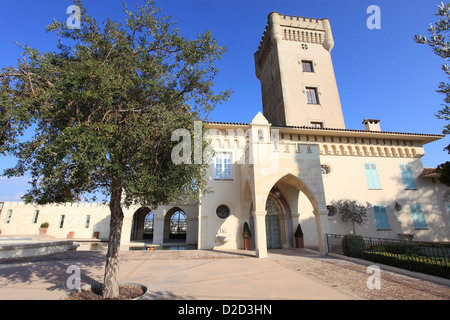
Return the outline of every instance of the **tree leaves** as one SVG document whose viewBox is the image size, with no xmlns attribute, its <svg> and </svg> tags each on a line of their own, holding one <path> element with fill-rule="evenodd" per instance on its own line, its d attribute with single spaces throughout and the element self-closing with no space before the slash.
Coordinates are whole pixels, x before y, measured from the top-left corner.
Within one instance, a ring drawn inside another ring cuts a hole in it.
<svg viewBox="0 0 450 320">
<path fill-rule="evenodd" d="M 229 98 L 230 91 L 213 92 L 214 78 L 219 71 L 213 65 L 225 51 L 213 38 L 210 32 L 199 34 L 196 39 L 185 39 L 171 21 L 149 0 L 131 12 L 125 5 L 124 10 L 128 17 L 125 23 L 107 19 L 101 27 L 87 12 L 80 1 L 75 2 L 81 9 L 81 29 L 70 30 L 65 23 L 55 21 L 47 27 L 47 31 L 58 34 L 60 38 L 55 52 L 40 52 L 25 45 L 23 59 L 14 67 L 3 68 L 0 74 L 0 153 L 15 155 L 18 159 L 17 165 L 4 173 L 8 176 L 19 176 L 29 171 L 32 177 L 31 188 L 25 196 L 27 202 L 46 203 L 76 201 L 97 191 L 110 195 L 112 181 L 121 181 L 125 197 L 123 205 L 136 203 L 154 206 L 172 201 L 188 195 L 198 199 L 200 190 L 206 189 L 204 178 L 206 163 L 177 166 L 172 163 L 170 156 L 175 143 L 170 140 L 171 132 L 179 128 L 186 128 L 193 134 L 193 121 L 204 119 L 215 106 Z M 23 134 L 30 128 L 34 129 L 34 135 L 24 138 Z"/>
</svg>

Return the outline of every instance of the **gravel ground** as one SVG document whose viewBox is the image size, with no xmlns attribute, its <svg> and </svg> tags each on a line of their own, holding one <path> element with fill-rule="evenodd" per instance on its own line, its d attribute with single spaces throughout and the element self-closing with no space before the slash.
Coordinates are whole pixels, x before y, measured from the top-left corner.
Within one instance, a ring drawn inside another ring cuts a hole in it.
<svg viewBox="0 0 450 320">
<path fill-rule="evenodd" d="M 278 254 L 273 250 L 268 258 L 272 259 L 284 267 L 300 272 L 317 281 L 334 287 L 342 292 L 350 295 L 356 299 L 373 300 L 450 300 L 450 287 L 432 282 L 419 279 L 381 269 L 379 287 L 369 290 L 367 284 L 368 280 L 373 273 L 367 273 L 368 266 L 336 258 L 319 256 L 315 254 L 308 254 L 298 255 L 294 250 L 290 250 L 292 254 Z M 369 281 L 372 285 L 376 282 Z"/>
</svg>

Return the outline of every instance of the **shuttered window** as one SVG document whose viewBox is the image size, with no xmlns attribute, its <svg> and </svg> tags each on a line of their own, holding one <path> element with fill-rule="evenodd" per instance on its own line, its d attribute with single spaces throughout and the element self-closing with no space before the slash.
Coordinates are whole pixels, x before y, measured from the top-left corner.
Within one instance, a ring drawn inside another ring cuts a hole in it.
<svg viewBox="0 0 450 320">
<path fill-rule="evenodd" d="M 389 230 L 390 226 L 387 214 L 386 207 L 387 206 L 381 205 L 374 205 L 373 208 L 376 222 L 377 230 Z"/>
<path fill-rule="evenodd" d="M 405 189 L 417 189 L 414 179 L 413 172 L 412 174 L 411 166 L 407 164 L 399 164 L 403 181 Z"/>
<path fill-rule="evenodd" d="M 423 207 L 419 204 L 411 204 L 410 207 L 413 220 L 414 224 L 414 227 L 417 229 L 426 229 L 427 227 L 422 208 Z"/>
<path fill-rule="evenodd" d="M 381 189 L 381 185 L 380 183 L 376 165 L 375 163 L 365 163 L 364 165 L 369 189 Z"/>
</svg>

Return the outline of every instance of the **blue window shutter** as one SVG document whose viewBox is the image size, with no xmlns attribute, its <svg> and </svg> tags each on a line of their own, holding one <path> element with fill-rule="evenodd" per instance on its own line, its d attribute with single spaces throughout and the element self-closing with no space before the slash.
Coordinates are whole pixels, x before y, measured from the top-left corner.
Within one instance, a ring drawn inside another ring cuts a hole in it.
<svg viewBox="0 0 450 320">
<path fill-rule="evenodd" d="M 414 177 L 412 173 L 411 166 L 406 164 L 399 164 L 400 168 L 404 185 L 405 189 L 417 189 L 414 179 Z"/>
<path fill-rule="evenodd" d="M 422 229 L 427 228 L 427 225 L 425 221 L 424 215 L 422 210 L 422 206 L 420 204 L 414 205 L 416 204 L 411 204 L 410 207 L 413 220 L 414 224 L 414 227 L 417 229 Z"/>
<path fill-rule="evenodd" d="M 379 178 L 377 171 L 376 164 L 374 163 L 366 163 L 364 164 L 368 185 L 369 189 L 381 189 Z"/>
<path fill-rule="evenodd" d="M 387 214 L 386 207 L 383 205 L 376 205 L 374 206 L 373 207 L 374 212 L 377 228 L 379 230 L 385 230 L 390 229 L 390 226 Z"/>
</svg>

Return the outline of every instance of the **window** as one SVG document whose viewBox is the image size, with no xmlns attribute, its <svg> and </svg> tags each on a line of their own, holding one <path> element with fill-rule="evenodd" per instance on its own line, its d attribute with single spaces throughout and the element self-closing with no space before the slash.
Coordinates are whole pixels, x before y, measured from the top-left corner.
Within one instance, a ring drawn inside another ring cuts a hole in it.
<svg viewBox="0 0 450 320">
<path fill-rule="evenodd" d="M 411 167 L 410 165 L 406 164 L 399 164 L 403 181 L 405 189 L 417 189 L 412 172 Z"/>
<path fill-rule="evenodd" d="M 35 224 L 37 223 L 39 214 L 39 210 L 35 210 L 33 218 L 32 223 Z"/>
<path fill-rule="evenodd" d="M 318 99 L 317 88 L 307 87 L 306 90 L 308 104 L 319 104 Z"/>
<path fill-rule="evenodd" d="M 186 216 L 184 212 L 180 210 L 178 210 L 171 216 L 170 221 L 170 234 L 173 235 L 186 235 L 187 227 L 187 220 Z"/>
<path fill-rule="evenodd" d="M 369 189 L 381 189 L 379 178 L 377 171 L 376 164 L 374 163 L 366 163 L 364 164 L 368 185 Z"/>
<path fill-rule="evenodd" d="M 230 180 L 232 179 L 231 164 L 232 166 L 232 155 L 231 153 L 221 152 L 217 152 L 214 160 L 215 166 L 215 179 L 219 179 Z"/>
<path fill-rule="evenodd" d="M 427 229 L 427 225 L 425 221 L 424 215 L 422 210 L 422 206 L 419 204 L 411 204 L 410 207 L 413 220 L 415 229 Z"/>
<path fill-rule="evenodd" d="M 314 72 L 313 66 L 313 62 L 311 61 L 302 61 L 302 66 L 303 72 Z"/>
<path fill-rule="evenodd" d="M 328 216 L 331 217 L 336 215 L 338 211 L 336 207 L 332 205 L 327 205 L 328 212 Z"/>
<path fill-rule="evenodd" d="M 321 171 L 323 175 L 327 175 L 330 174 L 331 170 L 331 167 L 328 165 L 321 165 Z"/>
<path fill-rule="evenodd" d="M 8 210 L 5 220 L 5 224 L 9 224 L 11 220 L 13 211 L 11 208 L 10 210 Z"/>
<path fill-rule="evenodd" d="M 310 126 L 314 128 L 323 128 L 323 122 L 311 122 Z"/>
<path fill-rule="evenodd" d="M 2 209 L 4 205 L 4 202 L 0 202 L 0 217 L 1 215 Z"/>
<path fill-rule="evenodd" d="M 390 230 L 390 226 L 387 214 L 386 207 L 387 206 L 381 205 L 374 205 L 373 207 L 375 219 L 376 221 L 377 230 Z"/>
<path fill-rule="evenodd" d="M 145 217 L 144 220 L 144 234 L 153 235 L 154 231 L 154 214 L 151 210 Z"/>
<path fill-rule="evenodd" d="M 90 215 L 86 215 L 85 226 L 86 229 L 89 228 L 90 224 L 91 217 Z"/>
<path fill-rule="evenodd" d="M 65 215 L 61 215 L 60 217 L 60 221 L 59 228 L 63 228 L 64 223 Z"/>
<path fill-rule="evenodd" d="M 226 219 L 229 216 L 230 212 L 230 211 L 228 207 L 224 205 L 219 205 L 221 206 L 217 207 L 216 212 L 217 216 L 222 219 Z"/>
</svg>

